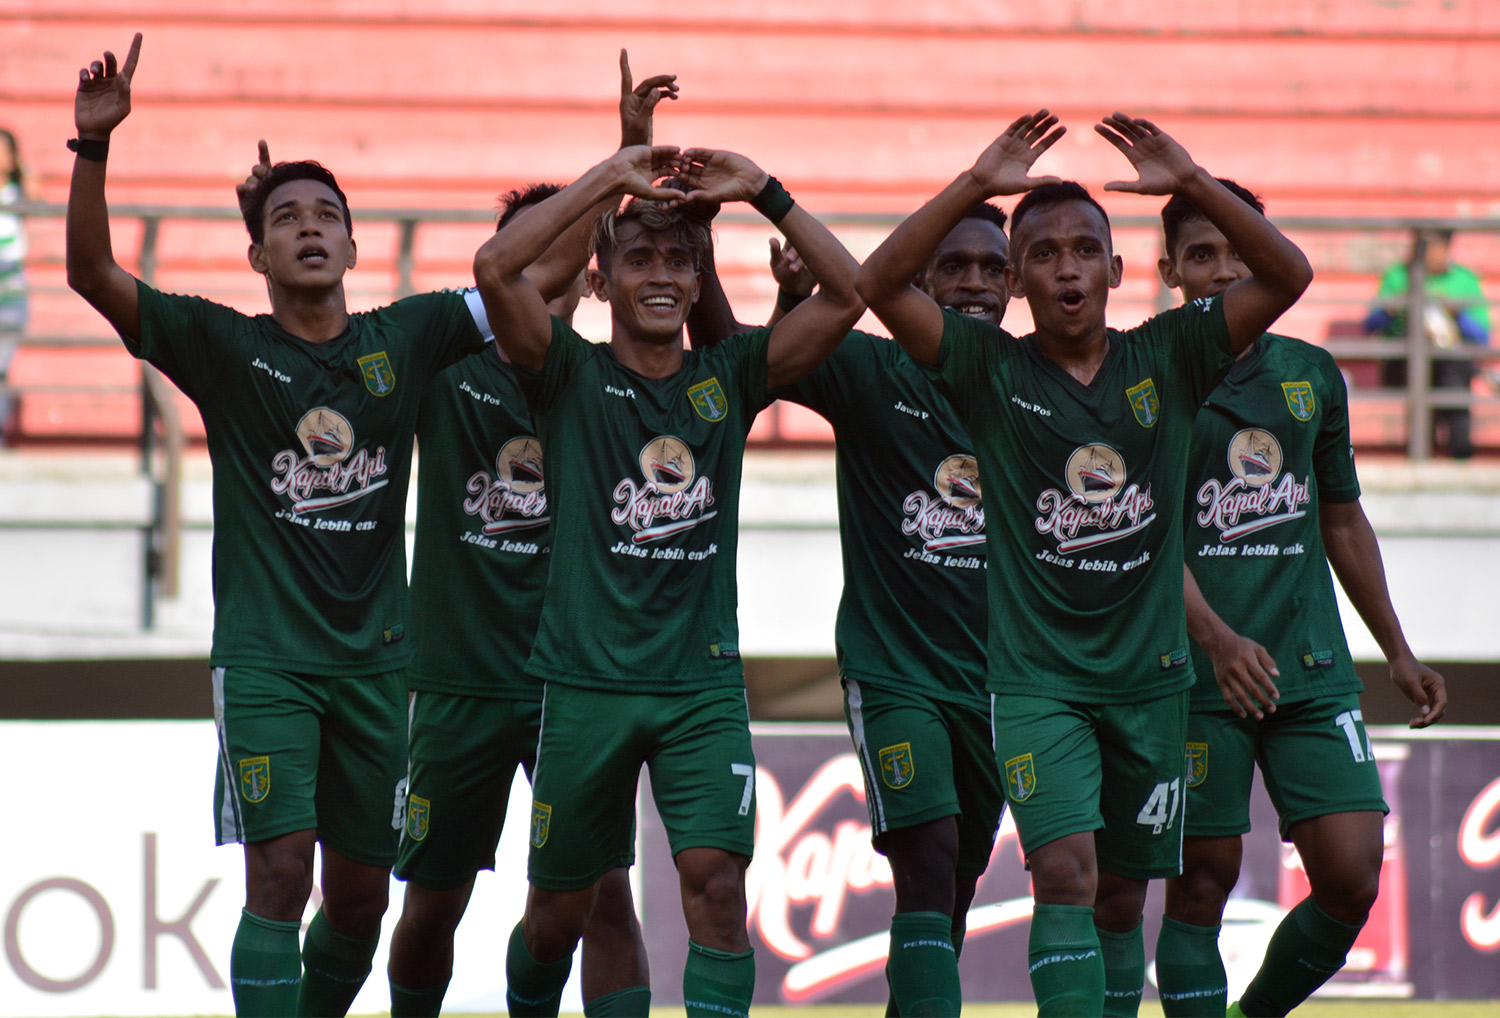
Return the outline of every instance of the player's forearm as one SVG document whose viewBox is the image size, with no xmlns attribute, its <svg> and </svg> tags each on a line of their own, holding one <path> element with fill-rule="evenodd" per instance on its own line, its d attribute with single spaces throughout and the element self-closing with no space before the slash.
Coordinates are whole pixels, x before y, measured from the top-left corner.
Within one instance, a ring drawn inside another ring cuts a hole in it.
<svg viewBox="0 0 1500 1018">
<path fill-rule="evenodd" d="M 1320 507 L 1319 524 L 1329 562 L 1351 603 L 1377 643 L 1386 659 L 1391 662 L 1413 656 L 1391 602 L 1382 559 L 1376 536 L 1358 501 L 1347 503 L 1325 503 Z"/>
<path fill-rule="evenodd" d="M 1275 292 L 1284 303 L 1282 310 L 1291 306 L 1303 293 L 1313 278 L 1313 270 L 1304 253 L 1272 224 L 1270 220 L 1230 192 L 1207 171 L 1200 166 L 1193 178 L 1179 190 L 1210 222 L 1220 230 L 1257 281 Z"/>
<path fill-rule="evenodd" d="M 80 157 L 76 157 L 69 197 L 65 233 L 67 279 L 69 286 L 104 316 L 122 336 L 133 340 L 140 335 L 139 301 L 135 278 L 117 263 L 112 251 L 109 214 L 105 194 L 106 163 Z"/>
<path fill-rule="evenodd" d="M 965 171 L 936 196 L 902 222 L 859 268 L 855 285 L 860 296 L 878 316 L 882 314 L 882 307 L 905 293 L 922 270 L 939 244 L 973 207 L 991 197 L 970 171 Z"/>
<path fill-rule="evenodd" d="M 619 176 L 609 159 L 591 169 L 567 187 L 514 219 L 485 242 L 476 253 L 474 274 L 482 290 L 486 280 L 501 280 L 518 278 L 547 251 L 550 246 L 584 218 L 594 206 L 622 193 L 623 189 Z"/>
<path fill-rule="evenodd" d="M 776 224 L 791 246 L 795 247 L 805 265 L 817 281 L 819 294 L 832 306 L 852 312 L 855 321 L 865 308 L 854 283 L 860 266 L 839 240 L 818 220 L 799 206 L 794 207 Z"/>
<path fill-rule="evenodd" d="M 1189 635 L 1211 657 L 1216 657 L 1226 639 L 1232 639 L 1236 634 L 1209 605 L 1190 568 L 1184 566 L 1184 601 Z"/>
<path fill-rule="evenodd" d="M 686 324 L 690 343 L 694 349 L 711 348 L 731 335 L 748 330 L 747 327 L 737 321 L 718 275 L 712 245 L 708 245 L 699 274 L 700 292 L 689 313 Z"/>
</svg>

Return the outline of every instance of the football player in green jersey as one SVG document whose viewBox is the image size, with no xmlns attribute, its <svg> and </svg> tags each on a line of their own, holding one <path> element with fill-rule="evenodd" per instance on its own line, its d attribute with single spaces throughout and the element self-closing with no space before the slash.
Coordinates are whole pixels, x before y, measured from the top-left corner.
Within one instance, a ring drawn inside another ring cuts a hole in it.
<svg viewBox="0 0 1500 1018">
<path fill-rule="evenodd" d="M 1181 875 L 1168 881 L 1163 927 L 1157 943 L 1157 980 L 1167 1015 L 1222 1015 L 1226 1005 L 1226 973 L 1216 944 L 1225 907 L 1239 875 L 1252 772 L 1257 760 L 1280 818 L 1281 834 L 1298 848 L 1312 891 L 1277 927 L 1259 972 L 1229 1014 L 1285 1015 L 1342 967 L 1378 893 L 1386 806 L 1359 707 L 1360 680 L 1353 670 L 1326 563 L 1331 566 L 1389 662 L 1391 680 L 1418 709 L 1409 726 L 1419 729 L 1440 720 L 1447 706 L 1444 680 L 1413 657 L 1392 606 L 1373 529 L 1362 510 L 1350 443 L 1345 385 L 1330 354 L 1299 340 L 1267 334 L 1239 353 L 1235 366 L 1197 414 L 1187 496 L 1186 605 L 1198 672 L 1189 719 L 1187 816 Z M 1252 273 L 1225 235 L 1188 199 L 1178 194 L 1162 210 L 1167 255 L 1159 263 L 1160 278 L 1190 301 L 1215 297 Z M 1261 202 L 1243 187 L 1221 180 L 1244 204 L 1263 214 Z"/>
<path fill-rule="evenodd" d="M 411 583 L 416 653 L 408 672 L 413 693 L 407 818 L 395 871 L 407 883 L 401 917 L 393 933 L 388 971 L 394 1016 L 437 1015 L 453 972 L 454 935 L 468 905 L 478 869 L 493 869 L 515 768 L 533 772 L 541 710 L 542 684 L 525 674 L 525 664 L 536 630 L 550 554 L 548 502 L 539 438 L 515 370 L 498 345 L 447 368 L 424 391 L 418 429 L 421 457 L 416 540 Z M 650 1009 L 648 962 L 625 868 L 617 868 L 602 878 L 599 899 L 583 935 L 583 1000 L 587 1015 L 642 1014 Z M 650 144 L 654 108 L 663 98 L 676 98 L 675 76 L 661 74 L 634 85 L 627 53 L 621 50 L 620 145 Z M 542 258 L 572 265 L 573 282 L 548 304 L 549 312 L 568 324 L 587 288 L 588 247 L 565 235 Z M 558 185 L 537 184 L 502 195 L 497 231 L 562 189 Z M 506 606 L 489 624 L 455 624 L 480 603 Z M 543 281 L 558 274 L 549 265 L 535 264 L 527 270 Z"/>
<path fill-rule="evenodd" d="M 835 635 L 846 717 L 862 771 L 874 847 L 891 863 L 895 903 L 886 968 L 889 1015 L 958 1014 L 963 1001 L 957 963 L 977 882 L 988 866 L 1004 802 L 994 761 L 984 680 L 985 578 L 984 509 L 970 441 L 944 397 L 899 345 L 884 337 L 853 330 L 824 365 L 775 395 L 817 411 L 831 423 L 836 437 L 840 542 L 845 579 Z M 1008 253 L 1004 211 L 987 202 L 973 207 L 942 241 L 922 271 L 919 285 L 941 306 L 999 326 L 1009 298 L 1003 275 Z M 711 264 L 688 326 L 695 346 L 710 345 L 749 327 L 737 323 Z M 773 241 L 771 269 L 780 287 L 777 314 L 811 295 L 814 283 L 792 248 L 778 249 Z"/>
<path fill-rule="evenodd" d="M 426 381 L 448 364 L 484 346 L 464 295 L 422 294 L 371 312 L 349 313 L 342 280 L 357 258 L 348 205 L 332 174 L 314 162 L 268 164 L 252 196 L 242 191 L 251 267 L 266 279 L 272 313 L 251 317 L 202 299 L 163 294 L 135 279 L 113 258 L 104 180 L 110 135 L 127 116 L 142 39 L 137 34 L 122 65 L 109 53 L 80 72 L 75 107 L 77 137 L 66 234 L 68 282 L 112 324 L 131 353 L 156 365 L 193 400 L 203 415 L 214 472 L 215 561 L 214 702 L 220 745 L 215 808 L 218 841 L 244 844 L 247 898 L 229 960 L 236 1011 L 256 1015 L 344 1014 L 368 973 L 388 895 L 390 868 L 396 855 L 405 765 L 408 642 L 403 520 L 418 402 Z M 322 844 L 322 903 L 299 950 L 300 923 L 312 888 L 315 846 Z"/>
<path fill-rule="evenodd" d="M 864 309 L 853 290 L 854 261 L 836 240 L 756 164 L 732 152 L 640 147 L 622 150 L 497 234 L 476 256 L 475 267 L 495 334 L 514 362 L 537 373 L 527 398 L 544 419 L 549 497 L 555 500 L 553 558 L 541 622 L 527 671 L 547 680 L 534 789 L 528 904 L 506 955 L 511 1014 L 551 1013 L 604 872 L 633 859 L 634 789 L 645 762 L 678 868 L 690 941 L 682 984 L 688 1014 L 745 1014 L 753 991 L 754 965 L 746 928 L 745 870 L 753 847 L 754 775 L 734 607 L 739 475 L 746 435 L 768 387 L 795 381 L 825 359 Z M 698 294 L 701 251 L 711 242 L 706 225 L 672 209 L 682 201 L 749 201 L 781 230 L 819 280 L 822 290 L 770 329 L 735 337 L 704 353 L 683 351 L 683 324 Z M 523 269 L 596 203 L 625 194 L 665 201 L 635 201 L 602 222 L 591 288 L 611 306 L 612 334 L 607 346 L 592 345 L 550 316 Z M 669 174 L 685 182 L 689 194 L 654 183 Z"/>
<path fill-rule="evenodd" d="M 1036 903 L 1030 935 L 1030 977 L 1041 1014 L 1096 1014 L 1134 1010 L 1141 981 L 1114 973 L 1145 967 L 1140 929 L 1147 879 L 1178 873 L 1186 695 L 1192 680 L 1182 602 L 1181 496 L 1192 413 L 1238 352 L 1260 335 L 1306 289 L 1312 270 L 1297 247 L 1231 195 L 1152 123 L 1116 113 L 1095 129 L 1132 162 L 1140 179 L 1108 184 L 1105 189 L 1144 194 L 1185 193 L 1230 237 L 1257 271 L 1212 302 L 1159 316 L 1126 333 L 1106 327 L 1107 291 L 1118 285 L 1123 265 L 1112 249 L 1107 216 L 1082 187 L 1027 172 L 1064 131 L 1046 110 L 1016 120 L 966 172 L 900 226 L 862 266 L 857 287 L 896 338 L 933 375 L 973 437 L 986 492 L 990 606 L 988 668 L 997 761 L 1031 872 Z M 1013 213 L 1008 286 L 1028 303 L 1037 331 L 1025 340 L 941 308 L 911 282 L 940 241 L 978 200 L 1028 191 Z"/>
</svg>

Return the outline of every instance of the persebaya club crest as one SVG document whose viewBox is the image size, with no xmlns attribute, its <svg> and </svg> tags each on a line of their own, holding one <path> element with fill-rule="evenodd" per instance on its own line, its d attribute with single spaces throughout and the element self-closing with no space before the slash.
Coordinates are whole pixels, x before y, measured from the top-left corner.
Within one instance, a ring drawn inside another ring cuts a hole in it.
<svg viewBox="0 0 1500 1018">
<path fill-rule="evenodd" d="M 540 848 L 546 844 L 550 830 L 550 818 L 552 810 L 552 806 L 534 801 L 531 825 L 531 843 L 533 847 Z"/>
<path fill-rule="evenodd" d="M 1004 768 L 1007 799 L 1012 802 L 1025 802 L 1035 791 L 1037 780 L 1033 755 L 1028 753 L 1006 761 Z"/>
<path fill-rule="evenodd" d="M 408 802 L 406 831 L 409 838 L 414 841 L 422 841 L 427 835 L 429 829 L 431 806 L 430 801 L 417 796 L 411 795 Z"/>
<path fill-rule="evenodd" d="M 259 803 L 268 796 L 270 784 L 268 755 L 259 757 L 242 759 L 239 763 L 240 791 L 244 800 L 250 803 Z"/>
<path fill-rule="evenodd" d="M 723 419 L 727 413 L 727 400 L 716 376 L 692 386 L 686 392 L 696 412 L 704 419 L 715 423 Z"/>
<path fill-rule="evenodd" d="M 883 782 L 890 788 L 901 789 L 910 785 L 914 778 L 914 764 L 910 743 L 906 742 L 882 749 L 878 753 Z"/>
<path fill-rule="evenodd" d="M 1126 390 L 1136 419 L 1142 427 L 1151 428 L 1158 421 L 1160 408 L 1159 401 L 1152 377 Z"/>
<path fill-rule="evenodd" d="M 384 397 L 395 389 L 395 375 L 386 352 L 381 351 L 376 353 L 360 357 L 358 361 L 366 387 L 375 396 Z"/>
<path fill-rule="evenodd" d="M 1208 768 L 1208 744 L 1203 742 L 1187 742 L 1186 747 L 1186 769 L 1188 778 L 1187 782 L 1188 788 L 1195 788 L 1201 786 L 1206 779 Z"/>
<path fill-rule="evenodd" d="M 1311 420 L 1315 411 L 1315 402 L 1314 395 L 1310 382 L 1306 381 L 1281 382 L 1288 407 L 1293 416 L 1299 421 L 1306 422 Z"/>
</svg>

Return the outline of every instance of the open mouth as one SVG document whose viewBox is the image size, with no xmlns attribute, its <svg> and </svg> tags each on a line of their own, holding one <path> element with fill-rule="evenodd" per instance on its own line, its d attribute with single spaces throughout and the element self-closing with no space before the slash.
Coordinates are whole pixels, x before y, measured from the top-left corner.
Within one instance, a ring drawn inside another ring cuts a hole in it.
<svg viewBox="0 0 1500 1018">
<path fill-rule="evenodd" d="M 1069 289 L 1059 294 L 1058 301 L 1066 312 L 1075 313 L 1083 308 L 1088 297 L 1081 290 Z"/>
<path fill-rule="evenodd" d="M 641 302 L 644 307 L 657 312 L 674 312 L 678 306 L 678 299 L 670 295 L 654 295 L 643 298 Z"/>
<path fill-rule="evenodd" d="M 298 261 L 303 264 L 320 265 L 328 263 L 328 255 L 326 250 L 318 246 L 311 246 L 298 253 Z"/>
<path fill-rule="evenodd" d="M 986 319 L 993 315 L 993 305 L 985 302 L 971 301 L 963 301 L 950 305 L 951 309 L 960 314 L 971 318 Z"/>
</svg>

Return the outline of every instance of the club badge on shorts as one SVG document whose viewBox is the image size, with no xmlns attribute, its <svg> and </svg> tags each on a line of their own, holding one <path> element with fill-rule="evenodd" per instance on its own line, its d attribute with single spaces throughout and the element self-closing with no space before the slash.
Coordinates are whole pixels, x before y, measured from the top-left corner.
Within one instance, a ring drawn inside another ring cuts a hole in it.
<svg viewBox="0 0 1500 1018">
<path fill-rule="evenodd" d="M 531 824 L 531 845 L 536 848 L 542 848 L 547 841 L 550 829 L 552 806 L 534 801 Z"/>
<path fill-rule="evenodd" d="M 882 777 L 885 784 L 892 789 L 901 789 L 910 785 L 914 779 L 914 761 L 909 741 L 882 749 L 878 753 Z"/>
<path fill-rule="evenodd" d="M 1206 779 L 1208 768 L 1208 744 L 1204 742 L 1187 742 L 1186 747 L 1186 757 L 1187 787 L 1192 788 L 1201 786 Z"/>
<path fill-rule="evenodd" d="M 431 805 L 429 800 L 413 795 L 408 800 L 406 832 L 410 839 L 420 842 L 425 838 L 429 830 Z"/>
<path fill-rule="evenodd" d="M 258 804 L 268 796 L 270 784 L 268 755 L 239 760 L 239 773 L 241 794 L 245 801 Z"/>
<path fill-rule="evenodd" d="M 1007 799 L 1012 802 L 1024 802 L 1034 793 L 1037 783 L 1037 778 L 1033 755 L 1028 753 L 1006 761 L 1004 768 Z"/>
</svg>

